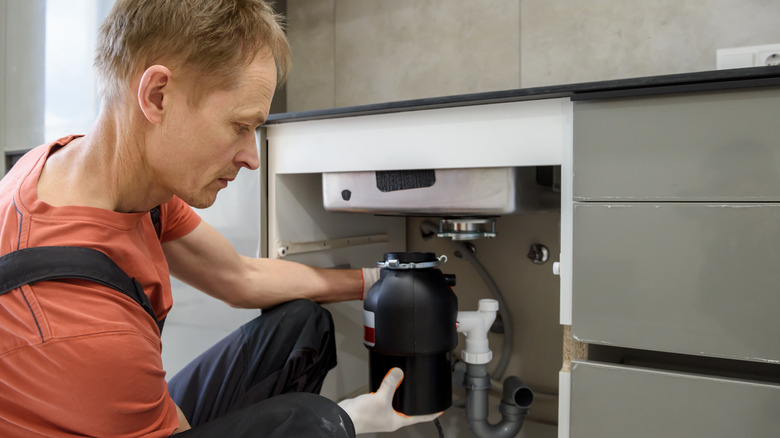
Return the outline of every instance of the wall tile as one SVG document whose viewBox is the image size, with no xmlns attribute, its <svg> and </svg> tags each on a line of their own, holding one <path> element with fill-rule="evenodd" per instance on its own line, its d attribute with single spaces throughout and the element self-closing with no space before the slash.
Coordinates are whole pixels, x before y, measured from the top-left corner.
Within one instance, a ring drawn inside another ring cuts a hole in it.
<svg viewBox="0 0 780 438">
<path fill-rule="evenodd" d="M 515 88 L 519 87 L 519 0 L 427 0 L 399 0 L 390 2 L 379 0 L 336 0 L 335 91 L 335 106 L 346 106 L 456 94 Z"/>
<path fill-rule="evenodd" d="M 586 2 L 574 0 L 523 0 L 521 11 L 521 86 L 526 87 L 658 75 L 715 69 L 716 49 L 739 46 L 775 43 L 780 42 L 780 32 L 776 17 L 780 16 L 780 2 L 765 0 L 664 0 L 640 1 L 591 0 Z"/>
<path fill-rule="evenodd" d="M 334 39 L 335 31 L 334 16 L 335 0 L 288 0 L 288 36 L 292 50 L 293 67 L 289 79 L 287 89 L 287 111 L 290 112 L 334 107 Z"/>
</svg>

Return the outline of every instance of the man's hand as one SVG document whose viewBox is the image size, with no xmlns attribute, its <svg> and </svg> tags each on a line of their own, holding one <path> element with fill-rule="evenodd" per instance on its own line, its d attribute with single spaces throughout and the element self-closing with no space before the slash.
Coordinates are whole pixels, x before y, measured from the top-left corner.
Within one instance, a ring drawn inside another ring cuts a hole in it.
<svg viewBox="0 0 780 438">
<path fill-rule="evenodd" d="M 432 421 L 443 413 L 418 416 L 407 416 L 394 410 L 392 406 L 392 400 L 395 392 L 403 379 L 403 371 L 398 368 L 393 368 L 388 372 L 378 390 L 374 393 L 365 394 L 351 399 L 344 400 L 338 404 L 351 417 L 357 434 L 377 432 L 391 432 L 403 427 L 422 422 Z"/>
</svg>

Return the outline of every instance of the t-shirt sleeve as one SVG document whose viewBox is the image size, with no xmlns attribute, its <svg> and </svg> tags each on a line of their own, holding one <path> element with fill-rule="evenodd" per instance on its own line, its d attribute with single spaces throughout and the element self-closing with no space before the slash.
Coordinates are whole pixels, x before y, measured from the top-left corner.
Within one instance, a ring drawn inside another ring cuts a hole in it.
<svg viewBox="0 0 780 438">
<path fill-rule="evenodd" d="M 161 229 L 160 242 L 166 242 L 171 241 L 182 237 L 194 230 L 200 224 L 201 220 L 200 216 L 186 203 L 176 196 L 173 196 L 173 198 L 161 206 L 161 214 L 160 218 L 161 222 Z"/>
</svg>

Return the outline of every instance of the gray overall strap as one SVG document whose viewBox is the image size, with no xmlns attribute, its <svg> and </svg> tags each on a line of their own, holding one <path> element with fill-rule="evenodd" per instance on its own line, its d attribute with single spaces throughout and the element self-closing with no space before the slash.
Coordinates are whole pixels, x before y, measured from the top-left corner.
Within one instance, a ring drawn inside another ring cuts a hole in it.
<svg viewBox="0 0 780 438">
<path fill-rule="evenodd" d="M 124 293 L 140 305 L 156 322 L 161 333 L 164 321 L 158 321 L 151 305 L 141 286 L 134 278 L 130 278 L 110 257 L 97 250 L 83 247 L 61 246 L 45 246 L 17 250 L 0 257 L 0 296 L 27 284 L 32 284 L 42 281 L 65 279 L 81 279 L 95 282 Z"/>
</svg>

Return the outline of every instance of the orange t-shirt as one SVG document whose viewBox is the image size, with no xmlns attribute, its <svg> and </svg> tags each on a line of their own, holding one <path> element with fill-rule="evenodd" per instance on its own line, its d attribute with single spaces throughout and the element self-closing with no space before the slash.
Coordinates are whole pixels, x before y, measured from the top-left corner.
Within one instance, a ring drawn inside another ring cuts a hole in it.
<svg viewBox="0 0 780 438">
<path fill-rule="evenodd" d="M 85 280 L 47 281 L 24 286 L 0 297 L 0 437 L 48 436 L 53 437 L 91 436 L 104 437 L 168 437 L 178 425 L 175 406 L 169 395 L 161 358 L 161 340 L 154 320 L 133 300 L 120 292 Z M 51 144 L 40 146 L 24 156 L 0 182 L 0 255 L 17 249 L 40 246 L 83 246 L 100 250 L 114 260 L 127 274 L 140 282 L 159 318 L 165 317 L 172 306 L 169 270 L 149 213 L 121 213 L 97 208 L 78 206 L 54 207 L 37 199 L 37 182 L 46 159 L 55 148 L 66 146 L 74 137 L 67 137 Z M 162 242 L 172 240 L 190 233 L 201 221 L 196 213 L 180 199 L 175 197 L 161 207 Z"/>
</svg>

